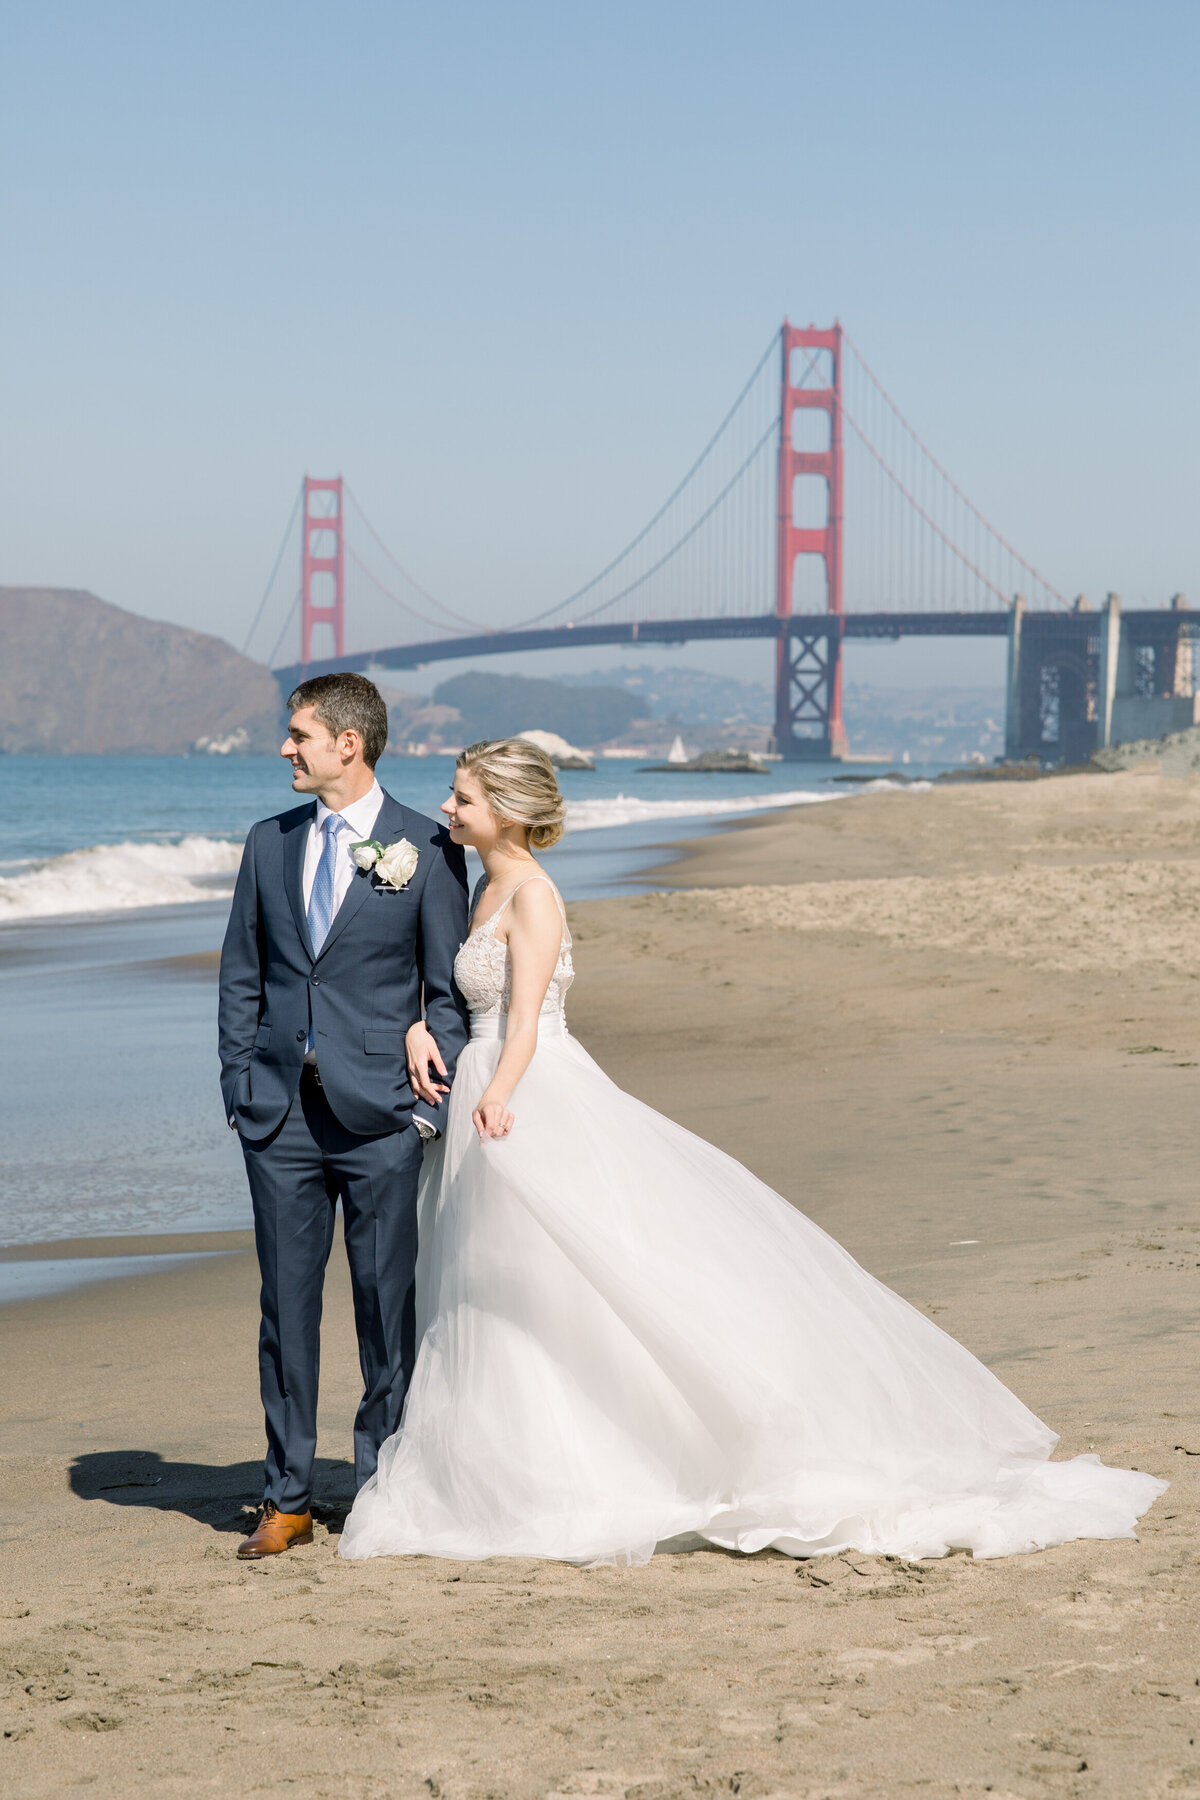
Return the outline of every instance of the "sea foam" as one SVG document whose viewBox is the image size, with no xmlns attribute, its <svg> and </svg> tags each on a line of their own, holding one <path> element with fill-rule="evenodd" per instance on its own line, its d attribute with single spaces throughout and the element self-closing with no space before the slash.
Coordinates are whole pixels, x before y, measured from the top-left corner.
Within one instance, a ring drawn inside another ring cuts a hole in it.
<svg viewBox="0 0 1200 1800">
<path fill-rule="evenodd" d="M 0 924 L 39 917 L 101 913 L 229 897 L 241 855 L 241 844 L 193 834 L 174 844 L 126 842 L 88 847 L 37 863 L 20 873 L 0 879 Z"/>
<path fill-rule="evenodd" d="M 615 797 L 570 801 L 567 806 L 566 827 L 567 832 L 614 827 L 663 819 L 703 818 L 749 813 L 824 802 L 852 797 L 845 791 L 819 792 L 808 790 L 776 792 L 768 791 L 748 795 L 711 797 L 697 795 L 677 800 L 650 800 L 622 794 Z M 854 791 L 858 793 L 899 789 L 908 792 L 927 792 L 929 782 L 898 782 L 883 777 L 859 785 Z"/>
</svg>

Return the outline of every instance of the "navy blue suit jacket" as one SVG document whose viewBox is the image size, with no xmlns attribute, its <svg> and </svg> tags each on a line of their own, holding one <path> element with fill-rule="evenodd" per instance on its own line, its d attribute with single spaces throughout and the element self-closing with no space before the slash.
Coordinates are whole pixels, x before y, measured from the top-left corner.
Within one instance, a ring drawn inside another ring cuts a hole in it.
<svg viewBox="0 0 1200 1800">
<path fill-rule="evenodd" d="M 254 825 L 245 845 L 222 952 L 219 1009 L 221 1083 L 226 1115 L 252 1141 L 269 1135 L 286 1116 L 298 1085 L 311 1020 L 322 1087 L 335 1115 L 348 1130 L 364 1136 L 392 1132 L 423 1116 L 440 1131 L 447 1101 L 438 1110 L 414 1098 L 406 1069 L 405 1031 L 424 1013 L 450 1074 L 470 1031 L 465 1004 L 453 978 L 453 962 L 468 925 L 465 857 L 443 828 L 385 794 L 372 835 L 386 844 L 405 836 L 419 851 L 417 869 L 404 889 L 391 890 L 368 872 L 357 870 L 318 956 L 313 956 L 303 899 L 303 862 L 315 801 Z"/>
</svg>

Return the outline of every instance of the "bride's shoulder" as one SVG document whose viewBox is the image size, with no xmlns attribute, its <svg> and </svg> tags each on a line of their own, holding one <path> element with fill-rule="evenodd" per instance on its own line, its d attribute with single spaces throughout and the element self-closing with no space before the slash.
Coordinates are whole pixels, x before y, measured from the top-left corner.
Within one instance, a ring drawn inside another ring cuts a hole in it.
<svg viewBox="0 0 1200 1800">
<path fill-rule="evenodd" d="M 548 876 L 537 874 L 529 877 L 517 887 L 512 897 L 511 908 L 514 918 L 522 924 L 536 928 L 553 926 L 556 932 L 560 930 L 564 916 L 561 897 Z"/>
</svg>

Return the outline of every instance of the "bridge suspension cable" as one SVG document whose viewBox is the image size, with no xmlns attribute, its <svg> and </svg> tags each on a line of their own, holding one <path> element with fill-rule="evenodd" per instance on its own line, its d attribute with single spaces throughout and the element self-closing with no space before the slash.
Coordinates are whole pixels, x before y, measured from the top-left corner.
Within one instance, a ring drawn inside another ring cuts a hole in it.
<svg viewBox="0 0 1200 1800">
<path fill-rule="evenodd" d="M 777 435 L 777 421 L 772 421 L 764 434 L 716 497 L 677 541 L 647 570 L 610 599 L 577 616 L 579 623 L 595 618 L 641 587 L 684 549 L 704 524 L 709 520 L 751 467 L 762 451 Z M 524 623 L 533 624 L 551 616 L 544 614 Z"/>
<path fill-rule="evenodd" d="M 1021 586 L 1035 605 L 1065 606 L 1064 596 L 991 523 L 932 453 L 844 331 L 817 333 L 815 327 L 789 337 L 788 357 L 806 357 L 808 368 L 786 371 L 790 392 L 810 385 L 819 391 L 789 405 L 791 493 L 780 491 L 781 367 L 781 333 L 775 332 L 701 451 L 646 523 L 600 570 L 562 599 L 516 621 L 479 623 L 432 595 L 394 554 L 345 482 L 340 483 L 355 512 L 357 545 L 342 540 L 346 570 L 362 600 L 353 607 L 361 622 L 369 617 L 373 599 L 385 599 L 410 621 L 407 644 L 436 640 L 444 656 L 452 639 L 470 637 L 474 655 L 484 641 L 535 628 L 555 632 L 591 622 L 604 626 L 767 618 L 776 612 L 778 520 L 790 508 L 796 552 L 788 587 L 790 609 L 801 616 L 828 612 L 828 561 L 813 548 L 830 530 L 830 491 L 835 484 L 841 507 L 841 594 L 845 613 L 887 614 L 995 612 Z M 295 530 L 300 496 L 245 641 L 247 650 L 259 630 Z M 835 414 L 842 425 L 838 483 L 831 482 L 830 446 Z M 270 660 L 291 627 L 299 602 L 292 604 Z M 819 349 L 793 342 L 797 336 L 828 340 Z M 379 555 L 386 559 L 388 578 L 376 572 Z"/>
<path fill-rule="evenodd" d="M 273 647 L 266 660 L 269 666 L 273 666 L 282 644 L 300 610 L 302 595 L 301 589 L 297 588 L 294 598 L 282 625 Z"/>
<path fill-rule="evenodd" d="M 986 517 L 944 467 L 895 402 L 848 333 L 843 329 L 843 342 L 850 351 L 863 375 L 918 452 L 966 511 L 978 529 L 1014 564 L 1029 577 L 1033 587 L 1062 605 L 1068 604 L 1065 598 L 1004 536 Z M 883 459 L 867 434 L 843 404 L 846 421 L 877 458 L 908 500 L 987 585 L 1007 601 L 1012 594 L 995 586 L 933 521 L 915 496 L 908 492 L 899 476 Z"/>
<path fill-rule="evenodd" d="M 722 439 L 754 388 L 765 367 L 778 349 L 780 333 L 776 330 L 747 381 L 715 431 L 689 469 L 649 521 L 604 568 L 563 600 L 519 622 L 515 629 L 523 629 L 544 622 L 581 600 L 624 563 L 642 544 L 688 487 Z M 649 571 L 601 606 L 581 616 L 588 619 L 632 592 L 661 567 L 689 540 L 731 490 L 761 446 L 761 441 L 718 497 L 668 552 L 661 556 Z"/>
<path fill-rule="evenodd" d="M 410 617 L 442 633 L 448 632 L 444 619 L 433 618 L 414 607 L 401 596 L 383 583 L 379 579 L 349 543 L 346 548 L 347 559 L 371 584 L 372 591 L 379 594 L 400 608 Z M 488 628 L 476 624 L 469 627 L 470 631 L 477 634 Z M 449 629 L 453 633 L 463 632 L 465 626 L 457 624 Z"/>
<path fill-rule="evenodd" d="M 246 655 L 267 605 L 295 527 L 304 491 L 302 482 L 297 488 L 292 508 L 271 573 L 242 646 L 242 654 Z M 272 661 L 278 647 L 278 641 L 268 661 Z"/>
<path fill-rule="evenodd" d="M 411 589 L 424 601 L 454 622 L 453 628 L 476 633 L 489 628 L 457 612 L 428 592 L 400 562 L 377 531 L 348 483 L 344 483 L 344 489 L 363 525 L 380 550 Z M 423 622 L 443 628 L 441 621 L 431 620 L 385 586 L 373 573 L 361 559 L 355 556 L 358 565 L 384 595 Z"/>
<path fill-rule="evenodd" d="M 1063 596 L 986 518 L 928 449 L 852 343 L 842 335 L 850 354 L 840 379 L 841 417 L 848 428 L 845 491 L 845 601 L 848 609 L 866 611 L 971 611 L 1008 604 L 1015 586 L 1029 586 L 1035 603 L 1064 605 Z M 648 522 L 597 574 L 562 600 L 507 627 L 522 630 L 568 619 L 571 624 L 598 620 L 637 596 L 629 614 L 643 621 L 772 611 L 774 526 L 781 501 L 765 449 L 781 426 L 776 333 L 705 448 Z M 791 497 L 798 524 L 819 530 L 826 521 L 829 496 L 822 476 L 800 478 Z M 827 608 L 823 570 L 809 566 L 795 584 L 796 610 L 821 613 Z M 809 365 L 796 384 L 826 386 L 833 378 L 827 352 L 803 353 Z M 801 428 L 828 433 L 828 412 L 815 408 L 798 416 Z M 826 444 L 815 436 L 802 447 L 820 451 Z M 583 609 L 580 601 L 601 594 Z"/>
</svg>

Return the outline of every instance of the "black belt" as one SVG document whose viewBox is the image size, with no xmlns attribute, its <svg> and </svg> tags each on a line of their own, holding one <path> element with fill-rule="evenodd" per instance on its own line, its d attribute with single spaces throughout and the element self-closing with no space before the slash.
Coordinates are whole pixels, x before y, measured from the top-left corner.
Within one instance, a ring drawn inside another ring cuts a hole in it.
<svg viewBox="0 0 1200 1800">
<path fill-rule="evenodd" d="M 301 1078 L 302 1082 L 306 1078 L 319 1087 L 323 1087 L 317 1066 L 307 1062 L 302 1063 Z"/>
</svg>

